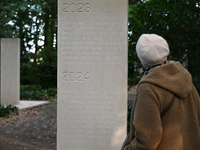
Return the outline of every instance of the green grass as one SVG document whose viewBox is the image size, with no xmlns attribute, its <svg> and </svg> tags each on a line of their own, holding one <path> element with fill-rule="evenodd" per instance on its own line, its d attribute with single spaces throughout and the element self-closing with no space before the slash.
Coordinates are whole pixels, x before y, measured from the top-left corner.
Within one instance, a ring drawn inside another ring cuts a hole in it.
<svg viewBox="0 0 200 150">
<path fill-rule="evenodd" d="M 52 108 L 57 107 L 57 104 L 49 104 L 44 108 Z"/>
</svg>

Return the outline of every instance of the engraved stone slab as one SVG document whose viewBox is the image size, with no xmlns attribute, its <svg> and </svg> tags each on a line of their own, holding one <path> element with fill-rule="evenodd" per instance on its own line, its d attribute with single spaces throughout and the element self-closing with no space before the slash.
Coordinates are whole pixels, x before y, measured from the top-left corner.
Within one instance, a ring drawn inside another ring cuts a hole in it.
<svg viewBox="0 0 200 150">
<path fill-rule="evenodd" d="M 20 94 L 20 51 L 20 39 L 6 38 L 2 38 L 1 41 L 1 104 L 6 105 L 12 104 L 11 105 L 19 104 Z"/>
<path fill-rule="evenodd" d="M 84 1 L 76 0 L 58 0 L 58 89 L 57 146 L 57 150 L 116 150 L 120 148 L 126 136 L 127 104 L 127 48 L 128 0 L 101 0 L 97 1 L 91 0 Z"/>
</svg>

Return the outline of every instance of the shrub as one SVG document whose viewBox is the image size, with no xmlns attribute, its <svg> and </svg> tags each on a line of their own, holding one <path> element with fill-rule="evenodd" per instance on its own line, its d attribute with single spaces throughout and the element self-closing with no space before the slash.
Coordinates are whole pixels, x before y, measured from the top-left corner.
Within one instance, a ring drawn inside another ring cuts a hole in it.
<svg viewBox="0 0 200 150">
<path fill-rule="evenodd" d="M 55 88 L 51 88 L 43 89 L 42 86 L 38 85 L 24 85 L 26 86 L 21 85 L 20 88 L 20 99 L 23 100 L 34 100 L 32 99 L 41 100 L 45 100 L 56 97 L 57 95 L 57 89 Z"/>
<path fill-rule="evenodd" d="M 5 107 L 5 106 L 0 104 L 0 117 L 5 117 L 12 113 L 16 115 L 18 115 L 18 108 L 15 106 L 9 105 Z"/>
</svg>

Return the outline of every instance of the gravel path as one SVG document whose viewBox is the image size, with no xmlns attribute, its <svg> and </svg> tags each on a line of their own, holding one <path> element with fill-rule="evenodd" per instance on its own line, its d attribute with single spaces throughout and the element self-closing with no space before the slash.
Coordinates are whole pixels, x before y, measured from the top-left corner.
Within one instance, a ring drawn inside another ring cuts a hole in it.
<svg viewBox="0 0 200 150">
<path fill-rule="evenodd" d="M 11 116 L 8 118 L 0 118 L 0 150 L 56 150 L 56 140 L 57 124 L 56 120 L 57 112 L 57 105 L 56 100 L 51 100 L 51 104 L 30 110 L 20 110 L 19 115 L 17 116 Z"/>
<path fill-rule="evenodd" d="M 12 115 L 8 118 L 0 118 L 0 150 L 56 150 L 56 145 L 57 123 L 57 101 L 56 99 L 54 100 L 50 100 L 51 103 L 47 105 L 29 110 L 20 110 L 19 115 L 17 116 L 12 116 Z M 135 95 L 135 93 L 136 85 L 129 90 L 128 95 L 128 105 L 132 105 Z"/>
</svg>

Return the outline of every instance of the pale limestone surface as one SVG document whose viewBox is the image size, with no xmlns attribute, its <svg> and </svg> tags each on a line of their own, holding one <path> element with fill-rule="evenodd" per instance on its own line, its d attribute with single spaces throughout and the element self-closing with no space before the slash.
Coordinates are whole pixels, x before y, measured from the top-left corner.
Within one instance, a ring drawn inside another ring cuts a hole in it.
<svg viewBox="0 0 200 150">
<path fill-rule="evenodd" d="M 127 116 L 127 48 L 128 0 L 89 0 L 85 1 L 75 0 L 58 0 L 58 90 L 57 135 L 57 150 L 119 150 L 126 136 Z"/>
<path fill-rule="evenodd" d="M 30 101 L 26 100 L 28 101 L 24 100 L 20 100 L 20 103 L 14 106 L 18 107 L 20 110 L 31 109 L 32 108 L 41 106 L 46 105 L 50 103 L 49 101 L 36 101 L 32 100 Z"/>
<path fill-rule="evenodd" d="M 20 39 L 6 38 L 2 38 L 1 41 L 1 104 L 6 105 L 12 104 L 11 105 L 19 104 L 20 94 L 20 51 Z"/>
</svg>

